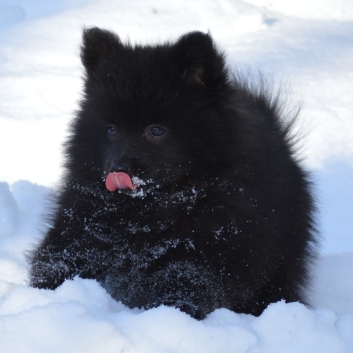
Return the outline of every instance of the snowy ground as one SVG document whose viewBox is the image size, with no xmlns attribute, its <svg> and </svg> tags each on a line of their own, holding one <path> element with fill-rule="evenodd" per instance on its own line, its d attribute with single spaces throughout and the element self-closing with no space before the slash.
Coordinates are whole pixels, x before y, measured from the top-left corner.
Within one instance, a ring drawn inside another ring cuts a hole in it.
<svg viewBox="0 0 353 353">
<path fill-rule="evenodd" d="M 249 0 L 245 2 L 237 0 L 180 0 L 132 0 L 128 1 L 94 0 L 0 0 L 0 352 L 86 352 L 252 352 L 322 352 L 334 353 L 353 352 L 353 75 L 353 2 L 349 0 Z M 322 236 L 321 255 L 315 268 L 311 297 L 313 308 L 309 309 L 298 303 L 288 304 L 281 302 L 270 305 L 259 318 L 219 309 L 200 322 L 173 308 L 162 307 L 146 311 L 131 310 L 112 300 L 96 282 L 88 280 L 67 281 L 55 291 L 40 290 L 27 287 L 28 266 L 23 255 L 38 237 L 38 230 L 41 226 L 39 214 L 45 209 L 45 198 L 60 176 L 61 151 L 60 147 L 65 135 L 65 129 L 80 96 L 81 70 L 78 54 L 82 26 L 95 25 L 114 30 L 124 39 L 142 43 L 175 38 L 183 32 L 196 29 L 204 31 L 210 30 L 214 38 L 227 51 L 229 63 L 236 68 L 261 70 L 291 88 L 284 95 L 302 103 L 301 129 L 304 133 L 302 153 L 307 167 L 313 171 L 320 211 L 319 219 Z"/>
</svg>

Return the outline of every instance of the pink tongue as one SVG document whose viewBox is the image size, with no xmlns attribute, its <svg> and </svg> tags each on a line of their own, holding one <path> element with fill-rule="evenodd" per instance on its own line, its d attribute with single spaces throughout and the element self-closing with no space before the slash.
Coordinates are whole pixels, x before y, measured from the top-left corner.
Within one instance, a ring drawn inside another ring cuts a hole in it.
<svg viewBox="0 0 353 353">
<path fill-rule="evenodd" d="M 116 173 L 109 173 L 106 179 L 106 186 L 109 191 L 114 191 L 117 189 L 126 189 L 130 188 L 131 190 L 135 190 L 136 186 L 132 184 L 132 182 L 128 174 L 127 174 L 123 172 L 118 172 Z"/>
</svg>

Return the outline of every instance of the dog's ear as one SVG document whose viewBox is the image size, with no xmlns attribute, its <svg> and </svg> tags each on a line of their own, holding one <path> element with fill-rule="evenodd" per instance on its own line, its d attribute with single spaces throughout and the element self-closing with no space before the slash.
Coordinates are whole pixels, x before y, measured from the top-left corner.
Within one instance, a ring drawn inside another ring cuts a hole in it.
<svg viewBox="0 0 353 353">
<path fill-rule="evenodd" d="M 121 42 L 119 37 L 112 32 L 95 27 L 87 29 L 84 29 L 83 32 L 81 51 L 80 57 L 83 64 L 89 77 L 96 77 L 106 66 L 106 64 L 109 60 L 117 51 L 122 50 L 123 46 Z"/>
<path fill-rule="evenodd" d="M 225 68 L 224 55 L 216 48 L 210 35 L 199 32 L 190 32 L 179 38 L 174 47 L 174 53 L 183 78 L 187 84 L 205 85 L 215 87 L 220 87 L 227 81 L 226 77 L 227 77 Z"/>
</svg>

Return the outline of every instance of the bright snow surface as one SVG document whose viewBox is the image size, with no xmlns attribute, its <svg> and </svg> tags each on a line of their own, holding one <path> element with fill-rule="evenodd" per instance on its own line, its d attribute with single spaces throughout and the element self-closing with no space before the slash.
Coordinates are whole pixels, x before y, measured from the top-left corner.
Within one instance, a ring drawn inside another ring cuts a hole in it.
<svg viewBox="0 0 353 353">
<path fill-rule="evenodd" d="M 0 8 L 0 352 L 86 352 L 250 352 L 301 352 L 353 352 L 353 88 L 353 2 L 349 0 L 247 0 L 148 1 L 82 0 L 1 0 Z M 283 96 L 292 102 L 300 101 L 302 108 L 300 127 L 303 136 L 301 153 L 313 174 L 320 211 L 319 221 L 322 238 L 321 254 L 313 271 L 313 283 L 310 295 L 313 307 L 309 309 L 300 304 L 279 302 L 269 306 L 259 318 L 219 308 L 200 323 L 174 308 L 162 307 L 146 311 L 131 310 L 116 302 L 94 281 L 78 279 L 67 281 L 54 292 L 27 287 L 28 269 L 24 254 L 39 237 L 48 186 L 55 186 L 61 172 L 61 144 L 65 136 L 65 130 L 80 97 L 82 71 L 78 55 L 82 27 L 91 25 L 114 30 L 124 39 L 142 43 L 174 39 L 182 33 L 192 30 L 210 31 L 215 39 L 226 51 L 229 64 L 241 70 L 260 70 L 285 88 Z"/>
</svg>

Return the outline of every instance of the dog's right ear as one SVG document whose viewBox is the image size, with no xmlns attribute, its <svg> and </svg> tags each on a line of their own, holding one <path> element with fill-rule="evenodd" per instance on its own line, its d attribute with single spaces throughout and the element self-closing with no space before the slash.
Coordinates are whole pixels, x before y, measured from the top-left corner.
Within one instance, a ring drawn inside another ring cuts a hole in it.
<svg viewBox="0 0 353 353">
<path fill-rule="evenodd" d="M 87 29 L 83 29 L 83 34 L 81 50 L 80 56 L 83 64 L 89 77 L 97 78 L 99 75 L 106 67 L 110 57 L 113 57 L 114 53 L 123 47 L 119 37 L 112 32 L 95 27 Z"/>
<path fill-rule="evenodd" d="M 191 32 L 180 37 L 173 47 L 173 54 L 178 64 L 179 68 L 182 73 L 182 77 L 187 85 L 199 86 L 204 85 L 217 90 L 223 87 L 227 82 L 227 77 L 223 52 L 220 52 L 214 43 L 210 35 L 200 32 Z"/>
</svg>

